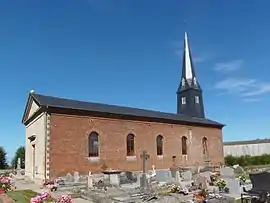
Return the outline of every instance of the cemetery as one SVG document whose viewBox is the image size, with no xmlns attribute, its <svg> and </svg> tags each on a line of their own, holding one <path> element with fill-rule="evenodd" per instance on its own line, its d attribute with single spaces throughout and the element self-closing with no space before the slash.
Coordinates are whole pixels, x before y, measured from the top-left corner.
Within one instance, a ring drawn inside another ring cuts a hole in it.
<svg viewBox="0 0 270 203">
<path fill-rule="evenodd" d="M 269 188 L 270 175 L 267 168 L 249 171 L 245 171 L 240 165 L 234 165 L 233 167 L 223 166 L 211 166 L 185 168 L 174 166 L 166 170 L 156 170 L 154 166 L 148 166 L 147 160 L 148 156 L 146 150 L 141 154 L 142 166 L 142 171 L 134 172 L 109 169 L 93 174 L 89 171 L 87 176 L 81 175 L 76 171 L 70 172 L 64 177 L 60 177 L 54 180 L 46 180 L 43 185 L 38 187 L 31 181 L 24 177 L 24 171 L 20 167 L 20 160 L 18 160 L 17 169 L 11 173 L 2 174 L 0 179 L 1 193 L 6 195 L 15 202 L 68 202 L 102 202 L 106 203 L 113 202 L 121 202 L 125 203 L 138 202 L 154 202 L 158 203 L 167 202 L 238 202 L 267 202 Z"/>
</svg>

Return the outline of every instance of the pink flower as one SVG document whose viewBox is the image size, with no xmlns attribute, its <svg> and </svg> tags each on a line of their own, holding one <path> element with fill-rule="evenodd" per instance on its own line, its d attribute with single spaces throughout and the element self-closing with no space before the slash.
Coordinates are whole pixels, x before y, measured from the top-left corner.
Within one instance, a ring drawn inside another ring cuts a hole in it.
<svg viewBox="0 0 270 203">
<path fill-rule="evenodd" d="M 74 202 L 71 197 L 72 196 L 66 195 L 62 195 L 57 199 L 56 203 L 74 203 Z"/>
<path fill-rule="evenodd" d="M 30 203 L 41 203 L 42 200 L 40 196 L 35 196 L 37 197 L 31 198 Z"/>
<path fill-rule="evenodd" d="M 42 200 L 44 200 L 50 197 L 50 194 L 47 192 L 43 192 L 43 194 L 42 192 L 40 196 Z"/>
</svg>

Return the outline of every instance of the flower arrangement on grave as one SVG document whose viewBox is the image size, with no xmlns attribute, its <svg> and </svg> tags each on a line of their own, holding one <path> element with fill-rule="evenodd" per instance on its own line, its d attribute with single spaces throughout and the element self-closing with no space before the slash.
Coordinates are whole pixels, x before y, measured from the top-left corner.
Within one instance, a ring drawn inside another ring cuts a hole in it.
<svg viewBox="0 0 270 203">
<path fill-rule="evenodd" d="M 172 193 L 180 193 L 181 189 L 181 187 L 175 184 L 171 184 L 167 186 L 171 194 Z"/>
<path fill-rule="evenodd" d="M 51 196 L 48 192 L 44 192 L 40 194 L 35 197 L 31 198 L 30 203 L 43 203 L 47 202 L 54 203 L 74 203 L 74 202 L 71 197 L 70 195 L 62 195 L 56 200 L 52 202 L 53 201 L 50 201 Z"/>
<path fill-rule="evenodd" d="M 204 201 L 206 198 L 208 194 L 208 192 L 206 190 L 202 190 L 196 194 L 195 195 L 195 199 L 198 201 Z"/>
<path fill-rule="evenodd" d="M 245 183 L 247 179 L 246 175 L 245 174 L 241 174 L 239 177 L 239 180 Z"/>
<path fill-rule="evenodd" d="M 74 202 L 71 197 L 70 195 L 62 195 L 57 199 L 56 203 L 74 203 Z"/>
<path fill-rule="evenodd" d="M 52 191 L 56 191 L 60 183 L 63 183 L 63 180 L 60 178 L 53 180 L 45 180 L 43 185 L 48 188 Z"/>
<path fill-rule="evenodd" d="M 220 190 L 225 188 L 227 184 L 227 182 L 223 179 L 219 179 L 215 181 L 214 183 L 215 187 L 216 185 Z"/>
<path fill-rule="evenodd" d="M 45 192 L 44 192 L 39 195 L 37 195 L 37 196 L 30 199 L 30 203 L 43 203 L 47 201 L 51 196 L 49 193 Z"/>
<path fill-rule="evenodd" d="M 9 176 L 0 176 L 0 187 L 4 193 L 11 190 L 12 186 L 11 188 L 12 185 L 11 184 L 12 178 Z"/>
</svg>

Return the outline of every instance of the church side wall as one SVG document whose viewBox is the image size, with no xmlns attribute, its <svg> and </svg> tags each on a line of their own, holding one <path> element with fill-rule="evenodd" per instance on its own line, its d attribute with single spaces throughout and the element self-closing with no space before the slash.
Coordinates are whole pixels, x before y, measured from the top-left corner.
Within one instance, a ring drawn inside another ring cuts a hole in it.
<svg viewBox="0 0 270 203">
<path fill-rule="evenodd" d="M 44 180 L 45 164 L 45 113 L 43 113 L 30 123 L 26 126 L 26 138 L 25 136 L 26 141 L 26 145 L 25 150 L 26 150 L 25 165 L 25 171 L 27 176 L 32 179 L 37 180 L 37 182 L 43 181 Z M 31 135 L 36 135 L 36 137 L 35 141 L 31 142 L 29 141 L 28 137 L 33 136 Z M 35 154 L 33 147 L 33 143 L 35 146 Z"/>
<path fill-rule="evenodd" d="M 250 144 L 232 145 L 224 145 L 224 156 L 230 155 L 235 156 L 243 156 L 247 155 L 254 156 L 259 156 L 265 154 L 270 154 L 270 143 L 256 143 L 258 144 L 253 143 L 255 144 Z"/>
<path fill-rule="evenodd" d="M 224 162 L 223 153 L 222 130 L 214 128 L 199 127 L 147 122 L 142 122 L 136 121 L 89 117 L 71 116 L 55 114 L 51 114 L 50 151 L 50 177 L 65 176 L 67 173 L 77 171 L 82 174 L 87 174 L 89 170 L 96 172 L 101 170 L 103 166 L 114 169 L 137 171 L 143 170 L 140 155 L 144 149 L 149 153 L 150 157 L 148 161 L 148 167 L 151 168 L 151 165 L 155 165 L 156 169 L 164 169 L 172 167 L 173 163 L 173 156 L 175 156 L 175 163 L 179 166 L 188 166 L 205 165 L 205 158 L 203 154 L 202 138 L 206 137 L 208 141 L 208 146 L 209 156 L 212 163 Z M 100 156 L 99 159 L 90 159 L 88 156 L 88 136 L 92 131 L 96 131 L 99 135 Z M 126 154 L 126 136 L 130 133 L 135 134 L 135 157 L 132 159 L 127 159 Z M 161 134 L 164 138 L 164 156 L 156 156 L 156 137 Z M 186 157 L 181 154 L 181 137 L 185 135 L 188 139 L 188 152 Z"/>
</svg>

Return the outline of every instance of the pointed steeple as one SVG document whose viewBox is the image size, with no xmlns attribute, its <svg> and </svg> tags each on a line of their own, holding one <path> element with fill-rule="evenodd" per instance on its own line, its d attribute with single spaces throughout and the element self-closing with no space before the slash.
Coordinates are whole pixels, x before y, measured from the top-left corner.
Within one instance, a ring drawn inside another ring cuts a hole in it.
<svg viewBox="0 0 270 203">
<path fill-rule="evenodd" d="M 185 114 L 194 117 L 204 117 L 204 111 L 202 95 L 202 90 L 197 80 L 193 64 L 191 52 L 187 33 L 185 31 L 184 42 L 184 50 L 182 68 L 182 75 L 180 84 L 177 91 L 177 113 L 181 114 Z"/>
<path fill-rule="evenodd" d="M 184 46 L 184 67 L 183 69 L 185 78 L 189 80 L 192 80 L 193 78 L 191 58 L 191 56 L 189 48 L 188 37 L 186 32 L 185 31 Z"/>
</svg>

